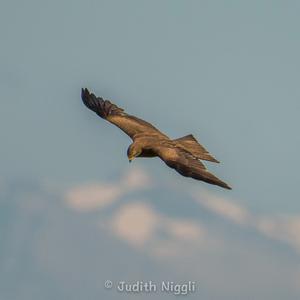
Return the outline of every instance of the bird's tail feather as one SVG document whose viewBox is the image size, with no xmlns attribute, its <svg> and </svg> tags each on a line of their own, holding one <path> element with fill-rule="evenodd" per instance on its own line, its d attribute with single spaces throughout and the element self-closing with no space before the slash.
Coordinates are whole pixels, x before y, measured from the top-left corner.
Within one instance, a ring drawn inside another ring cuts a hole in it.
<svg viewBox="0 0 300 300">
<path fill-rule="evenodd" d="M 192 134 L 190 134 L 183 137 L 173 140 L 177 145 L 190 153 L 199 159 L 205 160 L 218 163 L 220 162 L 212 156 L 194 137 Z"/>
</svg>

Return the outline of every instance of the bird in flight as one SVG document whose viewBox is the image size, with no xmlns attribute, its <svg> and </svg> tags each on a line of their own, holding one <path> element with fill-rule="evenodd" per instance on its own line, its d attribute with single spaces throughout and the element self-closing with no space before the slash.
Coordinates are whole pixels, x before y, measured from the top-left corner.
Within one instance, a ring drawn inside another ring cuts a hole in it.
<svg viewBox="0 0 300 300">
<path fill-rule="evenodd" d="M 82 90 L 81 96 L 84 104 L 102 118 L 117 126 L 131 138 L 134 142 L 128 147 L 127 154 L 130 163 L 135 157 L 158 157 L 162 160 L 169 166 L 185 177 L 189 177 L 228 189 L 232 189 L 228 185 L 209 172 L 201 161 L 204 160 L 217 163 L 219 162 L 201 145 L 197 141 L 192 134 L 176 139 L 171 139 L 156 128 L 151 124 L 134 116 L 125 113 L 123 109 L 114 104 L 109 101 L 95 95 L 86 88 Z"/>
</svg>

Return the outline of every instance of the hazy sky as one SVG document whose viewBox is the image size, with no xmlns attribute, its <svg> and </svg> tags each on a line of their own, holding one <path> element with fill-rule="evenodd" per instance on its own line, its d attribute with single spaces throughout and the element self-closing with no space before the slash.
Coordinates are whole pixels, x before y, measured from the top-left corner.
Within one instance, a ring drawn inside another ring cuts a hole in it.
<svg viewBox="0 0 300 300">
<path fill-rule="evenodd" d="M 292 1 L 282 3 L 275 1 L 252 1 L 247 3 L 239 1 L 76 1 L 2 1 L 0 14 L 1 50 L 1 89 L 2 97 L 0 125 L 2 166 L 1 173 L 4 177 L 24 176 L 28 177 L 67 180 L 104 177 L 111 172 L 118 172 L 127 165 L 125 152 L 130 140 L 117 130 L 99 120 L 84 108 L 80 101 L 80 88 L 86 86 L 100 95 L 113 100 L 128 111 L 154 123 L 172 137 L 193 133 L 222 162 L 221 166 L 212 167 L 218 175 L 231 183 L 234 189 L 231 194 L 259 210 L 295 211 L 300 209 L 298 186 L 299 180 L 299 112 L 300 108 L 299 63 L 299 3 Z M 153 172 L 168 176 L 176 176 L 160 165 L 155 165 Z M 135 163 L 149 166 L 148 162 L 139 161 Z"/>
<path fill-rule="evenodd" d="M 4 182 L 15 182 L 16 189 L 23 181 L 40 182 L 58 186 L 71 186 L 87 182 L 108 181 L 119 177 L 135 166 L 143 169 L 157 179 L 173 181 L 184 189 L 204 187 L 219 196 L 231 199 L 257 214 L 296 215 L 300 212 L 299 186 L 300 110 L 300 52 L 299 19 L 300 3 L 296 1 L 105 1 L 33 1 L 2 0 L 0 6 L 0 87 L 1 91 L 0 122 L 1 160 L 0 179 Z M 125 152 L 131 140 L 119 130 L 90 112 L 81 104 L 80 93 L 81 87 L 87 87 L 98 95 L 113 101 L 130 113 L 150 121 L 171 137 L 178 137 L 191 133 L 222 163 L 218 165 L 209 164 L 210 170 L 234 187 L 230 192 L 195 181 L 180 177 L 157 159 L 147 160 L 138 159 L 129 166 Z M 151 198 L 162 197 L 159 191 L 154 191 Z M 179 204 L 173 209 L 177 214 L 182 209 Z"/>
</svg>

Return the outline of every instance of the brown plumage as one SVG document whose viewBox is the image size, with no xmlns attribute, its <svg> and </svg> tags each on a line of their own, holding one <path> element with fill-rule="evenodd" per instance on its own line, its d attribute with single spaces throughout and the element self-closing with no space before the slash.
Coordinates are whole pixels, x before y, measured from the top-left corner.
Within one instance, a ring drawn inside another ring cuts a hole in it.
<svg viewBox="0 0 300 300">
<path fill-rule="evenodd" d="M 136 157 L 158 157 L 164 161 L 168 166 L 174 169 L 179 173 L 184 176 L 204 181 L 208 183 L 220 186 L 227 189 L 231 189 L 228 185 L 207 171 L 204 165 L 200 160 L 204 160 L 214 162 L 219 162 L 201 145 L 197 141 L 192 134 L 173 140 L 161 132 L 151 124 L 134 116 L 126 114 L 123 109 L 119 107 L 107 100 L 97 97 L 86 89 L 82 89 L 81 97 L 85 105 L 90 109 L 98 114 L 102 118 L 107 120 L 118 127 L 128 135 L 134 141 L 128 148 L 127 155 L 130 161 Z"/>
</svg>

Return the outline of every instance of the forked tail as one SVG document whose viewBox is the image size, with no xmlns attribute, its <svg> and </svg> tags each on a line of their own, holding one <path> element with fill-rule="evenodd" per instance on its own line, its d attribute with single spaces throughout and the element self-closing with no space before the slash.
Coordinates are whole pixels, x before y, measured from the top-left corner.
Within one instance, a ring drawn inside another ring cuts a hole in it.
<svg viewBox="0 0 300 300">
<path fill-rule="evenodd" d="M 208 161 L 219 163 L 219 161 L 212 156 L 194 137 L 192 134 L 173 140 L 177 145 L 190 153 L 196 158 Z"/>
</svg>

